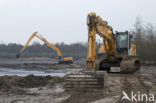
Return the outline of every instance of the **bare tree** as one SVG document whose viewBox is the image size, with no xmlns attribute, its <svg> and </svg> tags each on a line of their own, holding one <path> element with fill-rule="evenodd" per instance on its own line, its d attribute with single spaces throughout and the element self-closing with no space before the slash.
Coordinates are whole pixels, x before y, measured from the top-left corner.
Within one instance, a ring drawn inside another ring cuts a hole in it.
<svg viewBox="0 0 156 103">
<path fill-rule="evenodd" d="M 144 60 L 148 60 L 153 61 L 151 60 L 156 60 L 155 51 L 156 53 L 156 33 L 152 24 L 150 23 L 149 23 L 144 26 L 142 20 L 140 16 L 139 15 L 136 19 L 136 21 L 134 25 L 134 28 L 133 33 L 135 38 L 134 41 L 136 45 L 137 54 L 139 55 L 140 59 Z"/>
</svg>

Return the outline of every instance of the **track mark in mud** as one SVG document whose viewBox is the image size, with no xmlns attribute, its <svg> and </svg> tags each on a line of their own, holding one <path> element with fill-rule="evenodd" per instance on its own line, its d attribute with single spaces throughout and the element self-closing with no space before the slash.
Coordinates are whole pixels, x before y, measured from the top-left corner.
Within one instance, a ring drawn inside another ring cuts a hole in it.
<svg viewBox="0 0 156 103">
<path fill-rule="evenodd" d="M 123 83 L 123 88 L 122 86 L 123 91 L 124 91 L 129 95 L 127 96 L 131 97 L 131 92 L 133 91 L 135 93 L 139 93 L 137 92 L 145 94 L 149 94 L 149 87 L 147 87 L 144 83 L 142 78 L 141 80 L 142 76 L 140 75 L 127 76 L 129 75 L 126 76 L 123 76 L 122 79 L 121 83 Z M 124 101 L 118 100 L 118 102 L 116 103 L 133 103 L 127 100 L 122 100 Z M 140 102 L 132 102 L 135 103 L 147 103 L 144 101 Z M 122 99 L 122 94 L 121 97 Z"/>
</svg>

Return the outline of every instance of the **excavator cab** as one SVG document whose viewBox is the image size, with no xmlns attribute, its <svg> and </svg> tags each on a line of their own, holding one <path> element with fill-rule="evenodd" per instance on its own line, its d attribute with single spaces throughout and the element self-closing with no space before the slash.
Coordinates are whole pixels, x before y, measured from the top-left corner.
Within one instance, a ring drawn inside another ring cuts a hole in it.
<svg viewBox="0 0 156 103">
<path fill-rule="evenodd" d="M 63 57 L 65 58 L 61 58 L 57 61 L 59 61 L 58 64 L 72 64 L 73 62 L 73 58 L 71 57 Z"/>
<path fill-rule="evenodd" d="M 116 50 L 116 54 L 121 54 L 128 55 L 128 51 L 130 46 L 128 45 L 130 44 L 129 41 L 129 36 L 128 31 L 124 32 L 116 32 L 115 36 Z"/>
<path fill-rule="evenodd" d="M 130 56 L 134 55 L 133 56 L 135 55 L 136 57 L 136 46 L 134 43 L 133 45 L 131 41 L 133 40 L 130 40 L 134 37 L 127 32 L 129 31 L 122 32 L 118 32 L 116 31 L 115 35 L 115 39 L 116 53 L 118 55 L 132 55 Z"/>
<path fill-rule="evenodd" d="M 132 35 L 131 35 L 127 32 L 129 31 L 121 32 L 116 31 L 114 35 L 115 42 L 116 54 L 119 55 L 133 55 L 131 54 L 136 55 L 136 49 L 135 44 L 133 44 L 131 43 Z M 106 51 L 103 44 L 100 44 L 100 45 L 97 50 L 97 56 L 99 57 L 100 55 L 100 58 L 103 54 L 103 56 L 106 55 Z"/>
</svg>

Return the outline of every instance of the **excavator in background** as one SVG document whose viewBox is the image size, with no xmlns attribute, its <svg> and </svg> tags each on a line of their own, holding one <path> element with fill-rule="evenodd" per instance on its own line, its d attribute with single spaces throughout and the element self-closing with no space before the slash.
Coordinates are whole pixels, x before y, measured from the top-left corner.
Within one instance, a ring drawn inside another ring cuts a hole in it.
<svg viewBox="0 0 156 103">
<path fill-rule="evenodd" d="M 96 13 L 92 12 L 90 13 L 89 13 L 87 18 L 88 34 L 88 54 L 86 62 L 87 66 L 84 70 L 77 73 L 70 73 L 66 75 L 66 89 L 69 90 L 77 88 L 78 90 L 83 89 L 83 90 L 94 89 L 99 89 L 104 88 L 104 87 L 107 83 L 107 73 L 111 73 L 111 67 L 120 67 L 120 69 L 119 73 L 133 73 L 140 69 L 140 65 L 139 60 L 136 55 L 136 49 L 134 44 L 131 44 L 131 40 L 132 36 L 127 32 L 129 31 L 123 32 L 119 32 L 113 33 L 113 29 L 109 26 L 107 22 L 101 19 L 101 17 L 97 16 L 96 17 Z M 103 37 L 103 44 L 98 48 L 98 52 L 96 52 L 96 34 L 98 34 L 102 39 Z"/>
<path fill-rule="evenodd" d="M 73 58 L 71 57 L 64 57 L 63 59 L 63 56 L 60 50 L 58 50 L 60 49 L 56 47 L 50 43 L 44 38 L 40 35 L 37 35 L 37 32 L 34 32 L 29 39 L 22 49 L 18 52 L 16 56 L 17 56 L 18 59 L 19 57 L 19 55 L 23 52 L 30 42 L 35 36 L 39 39 L 41 40 L 47 45 L 57 52 L 57 56 L 58 64 L 68 64 L 73 63 Z"/>
</svg>

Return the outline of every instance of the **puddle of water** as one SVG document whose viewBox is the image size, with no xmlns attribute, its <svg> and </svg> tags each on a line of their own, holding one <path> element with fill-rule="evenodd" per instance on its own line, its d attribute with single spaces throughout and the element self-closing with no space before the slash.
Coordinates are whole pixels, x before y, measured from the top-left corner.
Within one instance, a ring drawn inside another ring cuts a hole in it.
<svg viewBox="0 0 156 103">
<path fill-rule="evenodd" d="M 23 64 L 28 63 L 29 64 L 36 63 L 41 64 L 39 63 L 44 64 L 53 64 L 57 63 L 57 61 L 51 60 L 35 60 L 37 61 L 33 60 L 5 60 L 1 61 L 0 59 L 0 64 Z"/>
<path fill-rule="evenodd" d="M 156 66 L 141 66 L 140 68 L 140 72 L 143 73 L 149 73 L 156 72 Z M 111 72 L 120 72 L 120 67 L 111 67 Z"/>
<path fill-rule="evenodd" d="M 39 70 L 35 69 L 37 70 L 32 69 L 34 70 L 27 69 L 29 70 L 23 69 L 14 69 L 8 68 L 10 69 L 6 68 L 0 68 L 0 76 L 8 75 L 9 76 L 17 75 L 18 76 L 26 76 L 32 74 L 38 76 L 47 76 L 48 75 L 53 76 L 57 76 L 61 77 L 65 76 L 66 73 L 65 70 Z"/>
<path fill-rule="evenodd" d="M 1 67 L 0 70 L 0 76 L 8 75 L 9 76 L 17 75 L 18 76 L 26 76 L 32 74 L 38 76 L 46 76 L 50 75 L 51 76 L 56 76 L 63 77 L 67 74 L 65 73 L 69 73 L 79 71 L 83 69 L 68 69 L 67 67 L 67 69 L 51 70 L 46 70 L 30 69 L 31 68 L 26 69 L 20 68 L 21 69 L 6 68 Z M 141 66 L 141 68 L 140 72 L 144 73 L 145 72 L 147 73 L 156 72 L 156 66 Z M 120 70 L 119 68 L 111 68 L 111 71 L 114 71 L 115 69 L 116 72 Z"/>
<path fill-rule="evenodd" d="M 43 89 L 37 88 L 31 88 L 27 90 L 27 93 L 31 94 L 36 93 L 44 94 L 49 93 L 47 94 L 54 93 L 64 92 L 64 89 L 62 88 L 53 88 L 55 89 L 48 88 L 50 89 L 46 88 L 41 88 Z"/>
<path fill-rule="evenodd" d="M 38 76 L 46 76 L 50 75 L 51 76 L 55 76 L 64 77 L 66 74 L 66 72 L 71 71 L 82 70 L 80 69 L 73 69 L 75 70 L 71 69 L 67 69 L 55 70 L 45 70 L 31 69 L 20 69 L 22 68 L 18 69 L 6 68 L 0 68 L 0 76 L 8 75 L 9 76 L 17 75 L 18 76 L 26 76 L 32 74 Z"/>
<path fill-rule="evenodd" d="M 141 68 L 140 72 L 144 72 L 142 73 L 146 72 L 149 73 L 156 72 L 156 66 L 141 66 Z"/>
<path fill-rule="evenodd" d="M 121 72 L 120 67 L 111 67 L 110 72 L 120 72 L 120 70 Z"/>
</svg>

